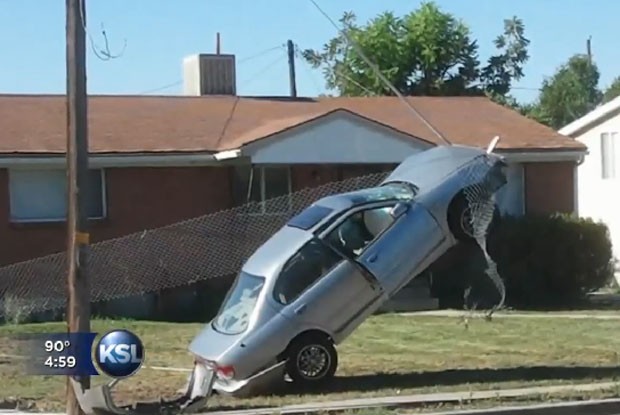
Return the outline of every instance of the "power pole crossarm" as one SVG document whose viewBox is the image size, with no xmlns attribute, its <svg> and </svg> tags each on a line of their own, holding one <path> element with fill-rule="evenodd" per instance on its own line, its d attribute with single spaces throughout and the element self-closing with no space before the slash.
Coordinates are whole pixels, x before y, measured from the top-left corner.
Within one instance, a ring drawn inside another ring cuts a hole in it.
<svg viewBox="0 0 620 415">
<path fill-rule="evenodd" d="M 86 195 L 88 168 L 87 96 L 86 77 L 86 24 L 85 19 L 86 11 L 85 0 L 66 0 L 66 51 L 67 85 L 67 183 L 68 206 L 67 229 L 67 320 L 69 332 L 90 332 L 90 288 L 88 276 L 88 213 L 86 209 Z M 83 413 L 68 379 L 67 380 L 67 415 L 77 415 Z M 90 388 L 90 378 L 87 376 L 77 379 L 84 390 Z"/>
</svg>

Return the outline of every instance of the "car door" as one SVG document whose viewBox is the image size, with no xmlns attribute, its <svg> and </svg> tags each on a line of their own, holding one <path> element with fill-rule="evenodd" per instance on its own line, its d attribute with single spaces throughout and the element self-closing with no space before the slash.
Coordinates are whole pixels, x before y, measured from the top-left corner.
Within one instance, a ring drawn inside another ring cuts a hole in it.
<svg viewBox="0 0 620 415">
<path fill-rule="evenodd" d="M 378 300 L 382 293 L 381 285 L 372 284 L 359 265 L 335 251 L 317 237 L 304 246 L 283 268 L 274 287 L 274 300 L 285 306 L 281 312 L 299 325 L 305 327 L 319 328 L 333 335 L 343 331 L 356 316 L 356 312 L 367 307 Z M 321 262 L 321 266 L 316 266 L 317 262 Z M 323 259 L 315 261 L 319 256 Z"/>
<path fill-rule="evenodd" d="M 409 282 L 413 275 L 422 271 L 435 260 L 442 253 L 439 249 L 446 239 L 444 234 L 434 217 L 421 205 L 412 202 L 406 204 L 398 203 L 392 211 L 393 220 L 385 225 L 376 236 L 363 250 L 356 258 L 359 264 L 371 272 L 383 287 L 388 295 L 392 295 Z"/>
</svg>

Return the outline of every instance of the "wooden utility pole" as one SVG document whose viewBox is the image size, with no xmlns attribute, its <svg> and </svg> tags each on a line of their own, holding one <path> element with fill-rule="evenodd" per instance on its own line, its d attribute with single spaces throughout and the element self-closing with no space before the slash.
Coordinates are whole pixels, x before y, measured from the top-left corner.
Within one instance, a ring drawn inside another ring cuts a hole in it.
<svg viewBox="0 0 620 415">
<path fill-rule="evenodd" d="M 66 53 L 67 87 L 67 175 L 68 186 L 67 248 L 68 276 L 67 320 L 69 332 L 90 332 L 90 287 L 88 277 L 88 251 L 89 235 L 87 230 L 88 222 L 88 213 L 85 208 L 86 204 L 86 182 L 88 171 L 87 93 L 86 82 L 86 9 L 85 0 L 66 0 Z M 72 388 L 67 378 L 67 415 L 83 414 L 80 408 Z M 90 388 L 90 376 L 77 379 L 84 390 Z"/>
<path fill-rule="evenodd" d="M 297 97 L 296 81 L 295 64 L 295 52 L 294 45 L 292 40 L 287 40 L 288 58 L 289 71 L 290 91 L 290 97 Z"/>
<path fill-rule="evenodd" d="M 588 37 L 586 45 L 588 61 L 591 66 L 592 64 L 592 60 L 591 41 L 591 37 L 592 36 Z"/>
</svg>

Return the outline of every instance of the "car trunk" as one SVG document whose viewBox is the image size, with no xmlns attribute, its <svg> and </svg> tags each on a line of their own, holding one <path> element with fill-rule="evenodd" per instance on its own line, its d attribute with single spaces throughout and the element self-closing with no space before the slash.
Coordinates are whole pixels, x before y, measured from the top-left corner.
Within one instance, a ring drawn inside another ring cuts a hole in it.
<svg viewBox="0 0 620 415">
<path fill-rule="evenodd" d="M 230 348 L 235 346 L 243 337 L 245 333 L 233 334 L 224 334 L 215 330 L 211 324 L 209 324 L 194 338 L 189 347 L 190 352 L 200 358 L 209 362 L 217 362 Z"/>
</svg>

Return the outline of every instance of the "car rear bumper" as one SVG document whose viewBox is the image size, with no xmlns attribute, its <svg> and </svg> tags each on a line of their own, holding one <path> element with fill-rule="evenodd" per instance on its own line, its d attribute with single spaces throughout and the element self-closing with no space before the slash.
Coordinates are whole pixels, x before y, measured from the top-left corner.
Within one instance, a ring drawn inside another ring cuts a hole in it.
<svg viewBox="0 0 620 415">
<path fill-rule="evenodd" d="M 214 390 L 221 394 L 237 396 L 237 397 L 248 396 L 263 392 L 269 392 L 279 385 L 284 382 L 284 367 L 285 361 L 281 361 L 270 365 L 249 378 L 241 380 L 229 380 L 216 377 L 213 386 Z"/>
</svg>

